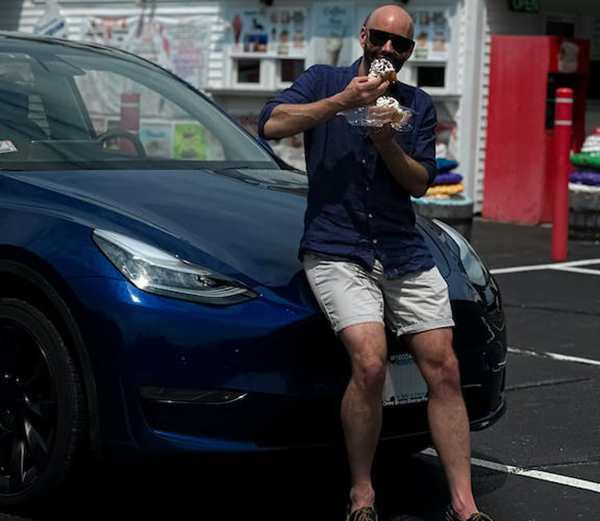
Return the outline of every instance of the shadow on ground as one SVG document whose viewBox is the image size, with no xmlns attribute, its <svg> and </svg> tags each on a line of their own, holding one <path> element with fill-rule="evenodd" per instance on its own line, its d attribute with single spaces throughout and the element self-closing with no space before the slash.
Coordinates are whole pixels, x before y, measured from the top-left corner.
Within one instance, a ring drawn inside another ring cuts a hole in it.
<svg viewBox="0 0 600 521">
<path fill-rule="evenodd" d="M 226 521 L 243 519 L 301 521 L 329 521 L 344 520 L 349 480 L 343 451 L 324 450 L 315 452 L 275 453 L 257 456 L 231 456 L 188 458 L 184 460 L 152 461 L 121 460 L 96 465 L 77 480 L 55 505 L 32 517 L 35 521 L 141 521 L 169 519 L 173 521 L 218 519 Z M 374 473 L 380 519 L 387 521 L 439 521 L 449 498 L 444 478 L 437 458 L 426 456 L 409 457 L 400 455 L 392 447 L 383 446 L 376 459 Z M 506 477 L 502 474 L 474 469 L 475 496 L 484 495 L 503 486 Z"/>
</svg>

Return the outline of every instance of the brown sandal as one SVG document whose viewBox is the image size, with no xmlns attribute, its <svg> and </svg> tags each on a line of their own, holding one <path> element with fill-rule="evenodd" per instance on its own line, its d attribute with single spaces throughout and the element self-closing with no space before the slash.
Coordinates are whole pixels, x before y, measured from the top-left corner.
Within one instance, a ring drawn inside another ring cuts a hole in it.
<svg viewBox="0 0 600 521">
<path fill-rule="evenodd" d="M 447 509 L 443 521 L 462 521 L 458 514 L 450 504 Z M 491 517 L 481 512 L 476 512 L 471 515 L 466 521 L 493 521 Z"/>
<path fill-rule="evenodd" d="M 363 507 L 354 511 L 350 514 L 348 512 L 347 521 L 378 521 L 378 517 L 376 511 L 374 507 Z"/>
</svg>

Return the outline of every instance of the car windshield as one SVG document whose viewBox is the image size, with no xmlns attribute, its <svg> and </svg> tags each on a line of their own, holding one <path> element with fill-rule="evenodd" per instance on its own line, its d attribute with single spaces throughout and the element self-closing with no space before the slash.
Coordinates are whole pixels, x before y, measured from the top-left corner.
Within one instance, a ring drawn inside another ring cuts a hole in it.
<svg viewBox="0 0 600 521">
<path fill-rule="evenodd" d="M 38 42 L 5 48 L 0 44 L 0 170 L 131 169 L 226 169 L 247 168 L 280 169 L 273 157 L 250 135 L 206 98 L 159 68 L 123 53 L 113 53 Z"/>
</svg>

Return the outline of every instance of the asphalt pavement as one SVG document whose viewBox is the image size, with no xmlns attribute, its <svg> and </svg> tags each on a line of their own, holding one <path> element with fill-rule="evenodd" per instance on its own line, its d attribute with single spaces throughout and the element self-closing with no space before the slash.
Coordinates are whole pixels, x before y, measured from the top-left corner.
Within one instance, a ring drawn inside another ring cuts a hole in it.
<svg viewBox="0 0 600 521">
<path fill-rule="evenodd" d="M 570 240 L 567 262 L 553 262 L 551 257 L 552 229 L 546 226 L 521 226 L 480 221 L 476 221 L 472 243 L 492 270 L 501 288 L 507 320 L 509 349 L 507 391 L 509 407 L 506 416 L 492 428 L 473 435 L 473 456 L 482 460 L 481 465 L 474 465 L 476 489 L 483 485 L 478 494 L 478 501 L 500 521 L 524 520 L 531 521 L 600 520 L 600 337 L 600 242 Z M 485 465 L 489 461 L 506 466 L 504 483 L 496 489 L 486 489 L 485 484 L 502 472 Z"/>
<path fill-rule="evenodd" d="M 522 226 L 476 220 L 474 225 L 472 243 L 500 284 L 508 323 L 509 354 L 507 388 L 508 412 L 495 426 L 472 435 L 474 489 L 478 505 L 497 521 L 600 521 L 600 298 L 600 243 L 570 241 L 567 263 L 554 263 L 551 259 L 551 228 L 543 226 Z M 344 455 L 341 450 L 300 453 L 188 459 L 184 461 L 140 462 L 119 460 L 115 465 L 94 465 L 53 508 L 26 518 L 32 521 L 138 521 L 151 519 L 236 521 L 241 519 L 343 521 L 348 482 Z M 377 457 L 374 470 L 379 510 L 383 521 L 440 521 L 448 494 L 437 456 L 431 450 L 414 457 L 402 457 L 383 447 Z M 0 521 L 23 519 L 0 513 Z"/>
</svg>

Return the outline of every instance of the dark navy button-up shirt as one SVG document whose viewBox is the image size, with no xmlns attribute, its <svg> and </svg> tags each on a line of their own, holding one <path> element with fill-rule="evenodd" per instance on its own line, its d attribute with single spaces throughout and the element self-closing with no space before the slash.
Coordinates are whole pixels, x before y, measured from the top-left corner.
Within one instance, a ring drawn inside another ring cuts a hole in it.
<svg viewBox="0 0 600 521">
<path fill-rule="evenodd" d="M 357 262 L 370 271 L 378 258 L 388 278 L 397 278 L 409 273 L 433 268 L 434 264 L 431 254 L 415 225 L 415 217 L 409 193 L 398 184 L 377 152 L 365 128 L 351 126 L 344 116 L 338 116 L 305 132 L 304 141 L 309 183 L 309 189 L 304 232 L 300 246 L 300 254 L 311 253 L 322 258 Z M 416 114 L 412 116 L 413 129 L 408 132 L 397 132 L 395 138 L 406 153 L 427 168 L 431 182 L 436 175 L 435 148 L 436 112 L 430 96 L 420 89 L 396 82 L 391 88 L 391 94 L 404 106 L 411 108 Z M 286 89 L 265 105 L 259 117 L 259 135 L 264 138 L 264 126 L 276 106 L 281 104 L 314 102 L 341 92 L 358 73 L 360 59 L 349 67 L 313 66 L 303 73 L 290 88 Z"/>
</svg>

